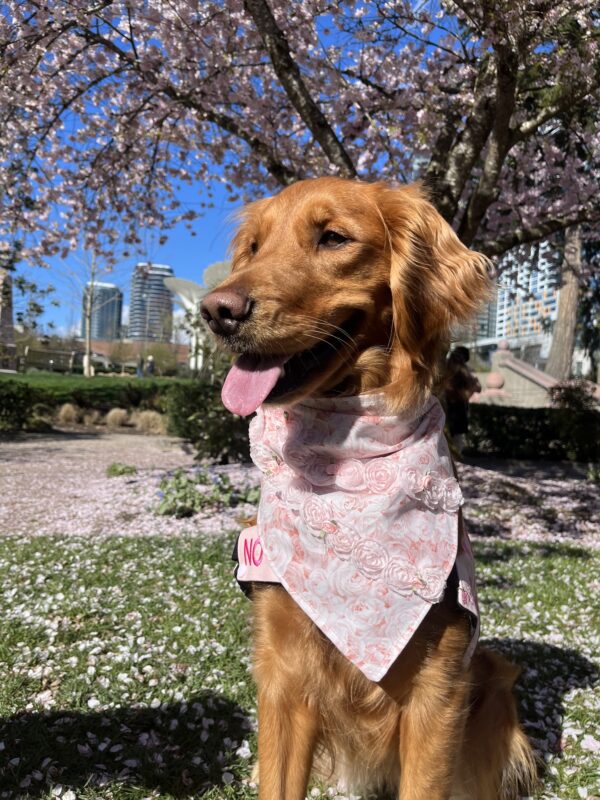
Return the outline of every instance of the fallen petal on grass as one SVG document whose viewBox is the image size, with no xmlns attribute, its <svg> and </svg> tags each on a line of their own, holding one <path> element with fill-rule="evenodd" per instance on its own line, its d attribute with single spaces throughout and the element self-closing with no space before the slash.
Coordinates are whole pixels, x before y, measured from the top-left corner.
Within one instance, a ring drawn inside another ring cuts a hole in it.
<svg viewBox="0 0 600 800">
<path fill-rule="evenodd" d="M 182 520 L 154 515 L 157 487 L 166 473 L 181 468 L 193 474 L 197 468 L 174 440 L 116 435 L 101 443 L 31 440 L 11 445 L 0 473 L 10 486 L 8 508 L 0 519 L 0 737 L 0 798 L 131 800 L 204 797 L 208 800 L 257 797 L 251 778 L 256 742 L 256 700 L 250 673 L 249 604 L 232 578 L 231 552 L 241 508 L 214 510 Z M 523 723 L 546 767 L 542 787 L 534 800 L 571 800 L 598 795 L 596 769 L 600 736 L 597 662 L 600 636 L 594 615 L 599 588 L 595 497 L 584 479 L 540 470 L 489 469 L 481 465 L 459 465 L 478 568 L 484 641 L 523 667 L 517 690 Z M 234 488 L 246 486 L 257 478 L 252 468 L 234 466 L 210 470 L 213 477 L 225 474 Z M 107 478 L 105 467 L 114 462 L 135 465 L 138 473 Z M 342 789 L 314 786 L 309 797 L 348 798 Z"/>
</svg>

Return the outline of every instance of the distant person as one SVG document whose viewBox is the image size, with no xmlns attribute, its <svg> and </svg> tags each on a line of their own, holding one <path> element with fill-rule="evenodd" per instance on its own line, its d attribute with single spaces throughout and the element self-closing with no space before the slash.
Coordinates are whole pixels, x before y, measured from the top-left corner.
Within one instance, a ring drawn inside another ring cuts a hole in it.
<svg viewBox="0 0 600 800">
<path fill-rule="evenodd" d="M 136 377 L 141 378 L 143 377 L 144 373 L 144 360 L 142 355 L 140 354 L 137 361 L 136 373 Z"/>
<path fill-rule="evenodd" d="M 146 363 L 146 375 L 150 377 L 154 376 L 155 368 L 155 364 L 153 355 L 148 355 Z"/>
<path fill-rule="evenodd" d="M 448 427 L 452 441 L 459 454 L 461 454 L 464 448 L 468 431 L 468 414 L 469 400 L 474 393 L 481 391 L 481 385 L 479 381 L 467 366 L 470 356 L 469 349 L 463 346 L 458 346 L 452 351 L 447 360 L 444 384 L 444 395 Z"/>
</svg>

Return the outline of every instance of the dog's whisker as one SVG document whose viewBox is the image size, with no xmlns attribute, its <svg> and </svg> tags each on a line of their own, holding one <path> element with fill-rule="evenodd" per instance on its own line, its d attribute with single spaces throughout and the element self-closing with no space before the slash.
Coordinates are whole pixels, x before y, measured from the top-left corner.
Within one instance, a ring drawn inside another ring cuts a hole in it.
<svg viewBox="0 0 600 800">
<path fill-rule="evenodd" d="M 333 348 L 335 352 L 342 354 L 346 351 L 346 355 L 349 357 L 355 354 L 357 347 L 355 340 L 348 342 L 343 341 L 339 336 L 330 335 L 323 338 L 319 337 L 318 335 L 305 332 L 305 335 L 313 339 L 318 342 L 323 342 Z M 332 341 L 329 341 L 332 339 L 339 343 L 342 349 L 338 349 Z"/>
<path fill-rule="evenodd" d="M 323 343 L 331 347 L 334 352 L 344 357 L 350 357 L 355 353 L 350 346 L 346 343 L 337 339 L 342 347 L 339 349 L 331 339 L 337 337 L 330 337 L 322 338 L 315 334 L 305 331 L 304 336 L 314 340 L 318 343 Z M 318 363 L 318 359 L 312 351 L 308 350 L 305 354 L 310 354 L 315 361 L 315 363 Z M 299 342 L 300 341 L 298 335 L 294 339 Z M 345 354 L 342 348 L 346 348 L 347 352 Z"/>
<path fill-rule="evenodd" d="M 304 335 L 319 340 L 318 334 L 322 334 L 326 339 L 331 338 L 339 341 L 342 346 L 348 348 L 348 355 L 353 355 L 356 350 L 358 350 L 358 345 L 355 338 L 347 331 L 341 327 L 320 319 L 306 315 L 296 315 L 295 313 L 294 317 L 300 319 L 304 319 L 310 322 L 313 327 L 314 334 L 305 330 Z"/>
</svg>

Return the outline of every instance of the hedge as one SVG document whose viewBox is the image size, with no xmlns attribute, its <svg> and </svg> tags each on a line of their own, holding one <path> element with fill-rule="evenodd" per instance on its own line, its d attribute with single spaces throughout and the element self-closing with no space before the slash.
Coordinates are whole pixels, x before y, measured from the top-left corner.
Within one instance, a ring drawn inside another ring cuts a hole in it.
<svg viewBox="0 0 600 800">
<path fill-rule="evenodd" d="M 169 433 L 190 440 L 196 450 L 199 458 L 207 458 L 223 463 L 249 460 L 248 420 L 229 413 L 222 405 L 219 386 L 189 381 L 191 382 L 173 384 L 166 398 L 166 407 Z"/>
<path fill-rule="evenodd" d="M 0 432 L 10 432 L 22 429 L 33 413 L 34 406 L 40 402 L 38 392 L 25 384 L 12 380 L 2 379 L 0 383 Z"/>
<path fill-rule="evenodd" d="M 0 431 L 22 429 L 34 413 L 36 404 L 54 408 L 65 402 L 73 402 L 83 408 L 106 412 L 114 407 L 153 409 L 167 412 L 169 433 L 190 440 L 200 456 L 221 462 L 249 460 L 248 420 L 230 414 L 222 407 L 219 387 L 190 380 L 183 381 L 107 378 L 82 379 L 72 376 L 36 375 L 0 378 Z M 564 408 L 522 408 L 473 404 L 470 408 L 470 428 L 467 440 L 467 453 L 517 459 L 568 460 L 598 463 L 600 459 L 600 412 L 593 410 L 576 410 Z"/>
<path fill-rule="evenodd" d="M 74 403 L 85 409 L 95 409 L 104 413 L 115 407 L 126 408 L 154 409 L 168 413 L 168 432 L 189 440 L 195 448 L 199 457 L 221 462 L 249 461 L 248 421 L 231 414 L 222 407 L 219 387 L 195 381 L 160 381 L 144 379 L 127 380 L 119 378 L 103 378 L 85 379 L 72 376 L 34 374 L 0 379 L 0 431 L 17 431 L 29 426 L 38 406 L 43 405 L 50 411 L 67 402 Z"/>
<path fill-rule="evenodd" d="M 165 396 L 173 384 L 173 380 L 149 379 L 130 379 L 115 377 L 96 377 L 89 379 L 74 375 L 60 375 L 49 373 L 34 373 L 0 378 L 0 387 L 6 396 L 11 390 L 6 388 L 6 384 L 18 385 L 36 396 L 36 402 L 44 404 L 51 408 L 55 408 L 67 402 L 74 403 L 85 409 L 96 409 L 104 414 L 114 407 L 148 409 L 164 411 Z"/>
<path fill-rule="evenodd" d="M 472 404 L 470 408 L 469 432 L 467 438 L 467 453 L 482 455 L 491 455 L 506 458 L 597 462 L 600 458 L 600 411 L 574 411 L 570 409 L 542 408 L 525 408 Z"/>
<path fill-rule="evenodd" d="M 600 412 L 547 408 L 520 408 L 473 404 L 470 413 L 470 431 L 468 437 L 468 453 L 520 459 L 563 460 L 594 462 L 600 461 Z M 219 387 L 191 383 L 173 386 L 166 399 L 170 433 L 192 440 L 199 456 L 224 461 L 249 460 L 248 420 L 237 417 L 224 410 L 221 404 Z"/>
</svg>

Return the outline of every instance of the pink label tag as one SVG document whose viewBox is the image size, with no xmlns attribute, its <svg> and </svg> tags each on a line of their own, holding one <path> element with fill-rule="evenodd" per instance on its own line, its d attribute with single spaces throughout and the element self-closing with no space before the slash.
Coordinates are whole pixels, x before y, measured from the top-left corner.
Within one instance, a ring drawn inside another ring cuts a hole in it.
<svg viewBox="0 0 600 800">
<path fill-rule="evenodd" d="M 478 617 L 478 609 L 476 600 L 473 594 L 472 587 L 465 581 L 461 580 L 459 581 L 458 596 L 458 601 L 461 606 L 474 615 Z"/>
<path fill-rule="evenodd" d="M 237 575 L 237 579 L 241 581 L 267 582 L 280 583 L 279 579 L 269 566 L 267 561 L 256 525 L 243 530 L 238 539 L 237 550 L 239 565 Z"/>
</svg>

